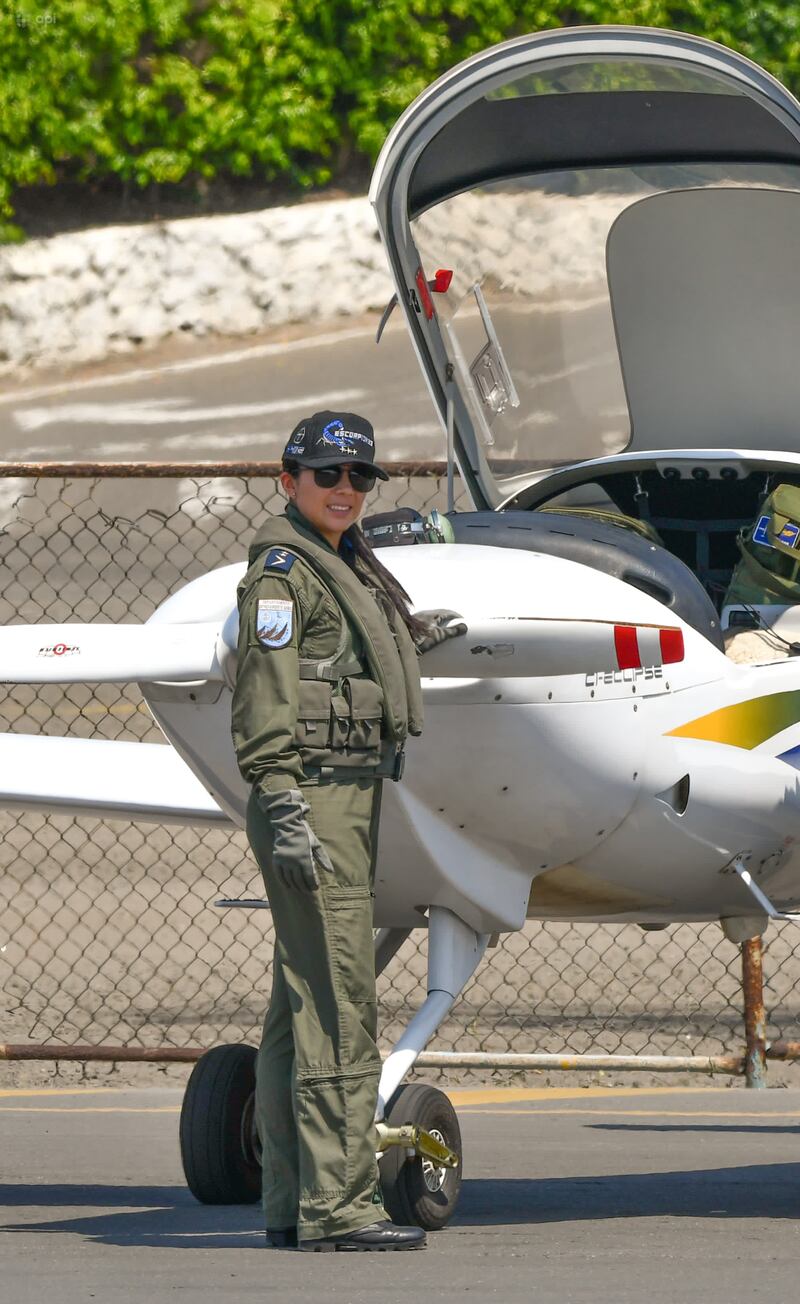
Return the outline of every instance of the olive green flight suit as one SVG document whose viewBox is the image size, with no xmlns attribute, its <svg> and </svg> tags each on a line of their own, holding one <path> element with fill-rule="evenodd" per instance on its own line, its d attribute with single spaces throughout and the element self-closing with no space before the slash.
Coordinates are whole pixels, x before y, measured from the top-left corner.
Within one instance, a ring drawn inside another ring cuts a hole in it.
<svg viewBox="0 0 800 1304">
<path fill-rule="evenodd" d="M 318 571 L 290 547 L 269 548 L 278 522 L 262 529 L 250 551 L 251 565 L 239 589 L 240 625 L 238 673 L 232 712 L 233 738 L 242 775 L 253 785 L 247 813 L 247 834 L 261 869 L 274 918 L 276 938 L 272 996 L 257 1062 L 256 1118 L 263 1147 L 263 1203 L 268 1228 L 298 1227 L 300 1240 L 343 1234 L 386 1216 L 378 1195 L 373 1124 L 381 1062 L 376 1045 L 377 1019 L 372 928 L 374 865 L 382 776 L 393 771 L 403 742 L 387 741 L 383 696 L 357 625 Z M 273 829 L 257 798 L 298 789 L 310 809 L 307 819 L 333 863 L 333 873 L 318 869 L 319 890 L 304 892 L 286 885 L 273 868 Z M 286 513 L 298 541 L 338 556 L 291 505 Z M 370 619 L 387 620 L 367 587 L 360 599 L 370 605 Z M 405 710 L 414 733 L 421 725 L 417 700 Z M 404 626 L 393 638 L 412 647 Z M 264 640 L 262 624 L 278 614 Z M 291 603 L 291 635 L 284 623 Z"/>
</svg>

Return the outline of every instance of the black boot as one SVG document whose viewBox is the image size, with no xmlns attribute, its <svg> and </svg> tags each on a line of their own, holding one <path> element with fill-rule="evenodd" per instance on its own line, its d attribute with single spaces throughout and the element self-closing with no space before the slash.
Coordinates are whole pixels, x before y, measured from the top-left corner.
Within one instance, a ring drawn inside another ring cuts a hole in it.
<svg viewBox="0 0 800 1304">
<path fill-rule="evenodd" d="M 415 1250 L 424 1248 L 426 1244 L 426 1234 L 420 1227 L 399 1227 L 388 1220 L 381 1220 L 351 1232 L 319 1239 L 300 1241 L 299 1250 L 309 1252 L 364 1251 Z"/>
<path fill-rule="evenodd" d="M 286 1249 L 296 1249 L 298 1245 L 297 1232 L 296 1227 L 288 1227 L 290 1228 L 273 1229 L 267 1228 L 266 1234 L 267 1240 L 268 1247 Z"/>
</svg>

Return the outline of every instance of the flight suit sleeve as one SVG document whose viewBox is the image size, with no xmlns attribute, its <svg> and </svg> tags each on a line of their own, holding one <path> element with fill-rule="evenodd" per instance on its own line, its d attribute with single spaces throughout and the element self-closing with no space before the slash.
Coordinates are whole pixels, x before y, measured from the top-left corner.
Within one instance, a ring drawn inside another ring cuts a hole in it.
<svg viewBox="0 0 800 1304">
<path fill-rule="evenodd" d="M 287 577 L 266 572 L 241 588 L 239 596 L 240 624 L 238 646 L 238 667 L 232 707 L 232 735 L 239 767 L 245 781 L 265 792 L 275 792 L 297 787 L 304 777 L 301 761 L 295 743 L 299 686 L 299 644 L 303 633 L 304 613 L 296 584 Z M 291 614 L 291 630 L 288 636 L 285 626 Z"/>
</svg>

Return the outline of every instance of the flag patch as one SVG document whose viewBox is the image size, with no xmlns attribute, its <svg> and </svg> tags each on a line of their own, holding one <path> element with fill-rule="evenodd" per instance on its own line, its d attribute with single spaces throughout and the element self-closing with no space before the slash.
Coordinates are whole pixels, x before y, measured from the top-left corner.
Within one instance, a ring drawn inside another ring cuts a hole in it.
<svg viewBox="0 0 800 1304">
<path fill-rule="evenodd" d="M 256 631 L 259 642 L 266 648 L 279 649 L 288 645 L 292 639 L 293 629 L 293 604 L 291 600 L 283 599 L 258 599 Z"/>
</svg>

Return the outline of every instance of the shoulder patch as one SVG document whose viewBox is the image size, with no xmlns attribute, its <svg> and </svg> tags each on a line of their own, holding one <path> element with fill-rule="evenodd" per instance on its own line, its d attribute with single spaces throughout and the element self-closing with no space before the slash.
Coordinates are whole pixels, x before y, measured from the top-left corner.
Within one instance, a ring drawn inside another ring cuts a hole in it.
<svg viewBox="0 0 800 1304">
<path fill-rule="evenodd" d="M 268 552 L 264 561 L 264 571 L 269 570 L 288 573 L 296 560 L 296 556 L 291 552 L 284 548 L 280 547 L 273 547 Z"/>
<path fill-rule="evenodd" d="M 289 645 L 293 632 L 293 602 L 289 599 L 258 599 L 256 620 L 256 632 L 259 642 L 266 648 L 279 649 Z"/>
</svg>

